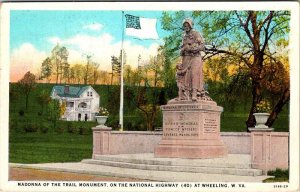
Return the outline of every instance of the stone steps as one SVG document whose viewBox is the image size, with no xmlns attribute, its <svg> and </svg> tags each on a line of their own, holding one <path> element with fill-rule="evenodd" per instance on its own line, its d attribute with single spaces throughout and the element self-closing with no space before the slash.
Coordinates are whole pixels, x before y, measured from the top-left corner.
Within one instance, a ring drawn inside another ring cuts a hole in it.
<svg viewBox="0 0 300 192">
<path fill-rule="evenodd" d="M 218 160 L 215 159 L 211 161 L 207 161 L 206 159 L 191 159 L 169 158 L 142 158 L 138 156 L 132 155 L 134 156 L 128 155 L 130 156 L 114 155 L 96 155 L 94 159 L 94 160 L 111 161 L 116 162 L 120 162 L 136 164 L 156 165 L 177 166 L 182 166 L 203 167 L 207 167 L 209 164 L 209 167 L 214 167 L 235 168 L 239 168 L 244 169 L 251 168 L 251 166 L 250 162 L 246 161 L 240 162 L 227 162 L 222 161 L 222 158 L 217 158 Z"/>
<path fill-rule="evenodd" d="M 82 160 L 82 163 L 91 164 L 114 167 L 133 169 L 145 170 L 175 172 L 201 173 L 214 174 L 236 175 L 243 176 L 258 176 L 262 175 L 262 170 L 256 169 L 252 169 L 247 161 L 243 162 L 238 161 L 234 162 L 228 162 L 231 158 L 224 159 L 220 158 L 214 159 L 180 159 L 160 158 L 156 158 L 149 156 L 149 155 L 145 157 L 141 156 L 139 157 L 127 155 L 128 156 L 116 155 L 99 155 L 92 159 L 88 159 Z"/>
</svg>

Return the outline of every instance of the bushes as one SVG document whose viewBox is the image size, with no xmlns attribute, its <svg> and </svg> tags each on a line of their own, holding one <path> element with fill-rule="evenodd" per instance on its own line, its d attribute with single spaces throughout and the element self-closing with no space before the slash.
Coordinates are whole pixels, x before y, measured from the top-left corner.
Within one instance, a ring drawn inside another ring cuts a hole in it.
<svg viewBox="0 0 300 192">
<path fill-rule="evenodd" d="M 24 124 L 23 127 L 24 131 L 27 133 L 33 132 L 37 132 L 38 130 L 38 125 L 36 123 L 32 122 L 28 122 Z"/>
<path fill-rule="evenodd" d="M 39 128 L 40 132 L 45 134 L 46 133 L 49 131 L 50 127 L 50 125 L 46 123 L 41 123 Z"/>
<path fill-rule="evenodd" d="M 124 130 L 133 131 L 146 131 L 147 129 L 146 124 L 144 118 L 142 118 L 138 116 L 124 116 Z M 106 121 L 106 126 L 110 127 L 114 130 L 119 130 L 119 117 L 117 116 L 109 116 L 107 122 Z M 157 121 L 157 125 L 154 126 L 161 126 L 161 121 Z"/>
<path fill-rule="evenodd" d="M 68 129 L 66 129 L 68 133 L 72 133 L 73 134 L 78 133 L 78 131 L 75 123 L 70 121 L 69 120 L 66 124 L 66 128 Z"/>
<path fill-rule="evenodd" d="M 272 170 L 268 171 L 267 175 L 274 176 L 274 178 L 270 178 L 263 180 L 264 183 L 275 182 L 288 182 L 289 180 L 289 170 L 287 169 L 288 170 L 284 170 L 277 168 L 275 169 L 277 170 Z"/>
<path fill-rule="evenodd" d="M 18 112 L 20 116 L 24 116 L 25 113 L 24 110 L 21 110 Z"/>
<path fill-rule="evenodd" d="M 58 121 L 56 127 L 53 127 L 51 122 L 45 119 L 37 120 L 37 117 L 30 117 L 25 116 L 21 117 L 17 116 L 19 117 L 10 117 L 9 124 L 9 130 L 12 134 L 12 132 L 21 133 L 27 133 L 38 132 L 44 134 L 48 133 L 49 132 L 54 132 L 58 134 L 61 134 L 65 132 L 73 134 L 77 134 L 84 135 L 92 134 L 92 127 L 96 127 L 96 122 L 88 122 L 66 121 Z"/>
<path fill-rule="evenodd" d="M 275 176 L 277 178 L 287 178 L 288 180 L 289 176 L 289 170 L 287 169 L 288 170 L 284 170 L 277 168 L 275 169 L 277 170 L 272 170 L 268 171 L 267 175 L 268 173 L 268 175 Z"/>
<path fill-rule="evenodd" d="M 58 123 L 58 127 L 67 131 L 68 133 L 73 134 L 87 135 L 92 133 L 92 127 L 94 127 L 96 123 L 94 122 L 87 122 L 69 121 L 59 121 Z"/>
</svg>

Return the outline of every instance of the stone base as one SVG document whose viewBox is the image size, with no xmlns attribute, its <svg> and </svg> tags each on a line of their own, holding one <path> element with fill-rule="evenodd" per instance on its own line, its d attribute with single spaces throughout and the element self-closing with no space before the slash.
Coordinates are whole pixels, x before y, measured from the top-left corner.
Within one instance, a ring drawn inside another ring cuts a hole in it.
<svg viewBox="0 0 300 192">
<path fill-rule="evenodd" d="M 194 102 L 190 101 L 185 101 L 171 100 L 168 104 L 161 107 L 163 114 L 163 137 L 159 144 L 155 149 L 154 153 L 155 157 L 196 158 L 212 158 L 227 156 L 227 150 L 222 141 L 220 135 L 220 115 L 223 109 L 213 101 L 198 101 Z"/>
<path fill-rule="evenodd" d="M 213 158 L 222 157 L 227 155 L 227 150 L 224 145 L 177 145 L 179 144 L 168 145 L 160 143 L 160 145 L 159 146 L 155 148 L 155 154 L 154 152 L 155 157 L 182 158 L 202 158 L 200 159 L 209 158 Z"/>
</svg>

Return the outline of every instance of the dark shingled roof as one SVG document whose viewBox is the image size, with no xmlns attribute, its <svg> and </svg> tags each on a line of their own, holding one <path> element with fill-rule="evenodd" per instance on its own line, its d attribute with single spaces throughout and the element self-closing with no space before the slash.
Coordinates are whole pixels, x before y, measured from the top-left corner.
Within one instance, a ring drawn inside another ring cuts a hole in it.
<svg viewBox="0 0 300 192">
<path fill-rule="evenodd" d="M 79 97 L 85 90 L 89 88 L 89 86 L 80 87 L 68 86 L 69 88 L 69 93 L 65 93 L 64 90 L 65 90 L 65 86 L 57 85 L 53 87 L 51 95 L 52 95 L 54 91 L 55 91 L 58 96 L 62 97 L 66 97 L 79 98 Z"/>
</svg>

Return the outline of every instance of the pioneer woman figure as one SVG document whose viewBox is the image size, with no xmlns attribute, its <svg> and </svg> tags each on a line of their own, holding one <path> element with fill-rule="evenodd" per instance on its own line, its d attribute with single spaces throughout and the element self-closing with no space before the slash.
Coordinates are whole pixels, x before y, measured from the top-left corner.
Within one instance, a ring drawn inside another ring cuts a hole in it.
<svg viewBox="0 0 300 192">
<path fill-rule="evenodd" d="M 185 74 L 184 81 L 184 91 L 186 96 L 188 100 L 196 101 L 198 96 L 200 96 L 203 91 L 203 84 L 204 86 L 203 78 L 203 74 L 202 67 L 203 69 L 203 64 L 200 52 L 204 50 L 204 41 L 199 32 L 193 29 L 193 23 L 191 19 L 185 19 L 183 23 L 184 37 L 183 35 L 182 45 L 180 53 L 182 57 L 182 68 L 187 70 Z"/>
</svg>

